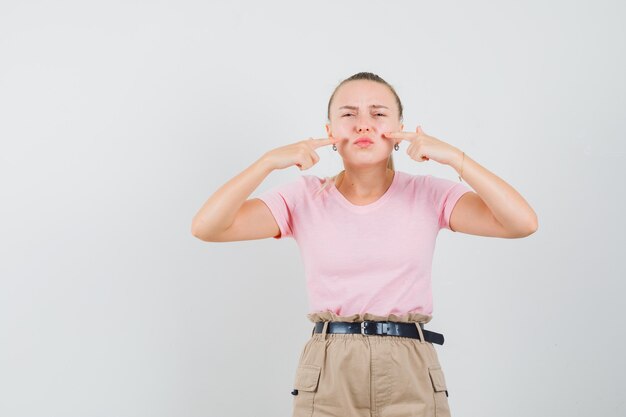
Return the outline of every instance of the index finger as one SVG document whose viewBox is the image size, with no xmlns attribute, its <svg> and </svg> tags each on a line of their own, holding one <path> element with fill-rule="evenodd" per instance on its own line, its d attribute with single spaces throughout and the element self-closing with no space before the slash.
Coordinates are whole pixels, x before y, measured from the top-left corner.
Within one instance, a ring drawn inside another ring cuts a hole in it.
<svg viewBox="0 0 626 417">
<path fill-rule="evenodd" d="M 316 138 L 311 138 L 310 140 L 309 138 L 309 143 L 313 148 L 314 149 L 331 144 L 336 143 L 336 140 L 333 138 L 320 138 L 314 139 Z"/>
<path fill-rule="evenodd" d="M 414 132 L 410 132 L 398 131 L 396 132 L 388 132 L 384 133 L 384 136 L 388 138 L 394 138 L 398 139 L 407 140 L 409 141 L 415 138 L 416 134 Z"/>
</svg>

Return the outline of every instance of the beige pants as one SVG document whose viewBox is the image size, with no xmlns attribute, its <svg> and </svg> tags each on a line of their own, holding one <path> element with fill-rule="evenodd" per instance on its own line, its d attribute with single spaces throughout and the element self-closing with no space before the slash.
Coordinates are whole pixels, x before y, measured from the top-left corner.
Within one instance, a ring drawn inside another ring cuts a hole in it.
<svg viewBox="0 0 626 417">
<path fill-rule="evenodd" d="M 323 333 L 313 333 L 303 348 L 296 371 L 293 395 L 293 417 L 450 417 L 445 378 L 434 347 L 432 343 L 406 337 L 379 335 L 345 334 L 326 333 L 329 321 L 359 322 L 365 320 L 408 322 L 415 323 L 419 334 L 423 335 L 419 322 L 427 323 L 432 317 L 413 312 L 403 316 L 378 316 L 367 313 L 362 315 L 338 316 L 331 312 L 322 312 L 306 315 L 311 322 L 325 321 Z"/>
</svg>

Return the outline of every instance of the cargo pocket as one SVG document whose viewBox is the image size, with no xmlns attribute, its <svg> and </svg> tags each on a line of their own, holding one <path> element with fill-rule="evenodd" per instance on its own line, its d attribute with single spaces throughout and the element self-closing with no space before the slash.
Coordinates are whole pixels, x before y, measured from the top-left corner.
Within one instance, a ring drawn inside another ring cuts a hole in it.
<svg viewBox="0 0 626 417">
<path fill-rule="evenodd" d="M 293 413 L 292 417 L 311 417 L 313 410 L 313 402 L 315 394 L 317 390 L 321 368 L 320 366 L 303 364 L 298 366 L 295 378 L 293 394 Z"/>
<path fill-rule="evenodd" d="M 434 391 L 435 417 L 450 417 L 450 411 L 448 401 L 448 393 L 444 375 L 440 365 L 436 365 L 429 367 L 429 371 L 430 377 Z"/>
</svg>

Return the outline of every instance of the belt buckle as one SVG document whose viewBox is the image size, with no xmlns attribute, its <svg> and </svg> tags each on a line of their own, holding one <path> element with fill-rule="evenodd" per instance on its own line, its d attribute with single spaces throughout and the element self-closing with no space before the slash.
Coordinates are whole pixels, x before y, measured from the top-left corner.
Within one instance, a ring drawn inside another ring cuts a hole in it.
<svg viewBox="0 0 626 417">
<path fill-rule="evenodd" d="M 374 334 L 378 335 L 378 334 L 384 335 L 388 335 L 389 329 L 389 323 L 387 322 L 381 322 L 380 324 L 382 325 L 382 329 L 381 333 L 378 333 L 378 331 L 374 331 L 376 332 Z M 362 321 L 360 325 L 361 329 L 361 334 L 364 335 L 369 335 L 369 334 L 365 332 L 365 322 L 367 321 Z M 376 330 L 378 330 L 378 327 L 377 328 Z M 378 326 L 378 322 L 377 325 Z"/>
</svg>

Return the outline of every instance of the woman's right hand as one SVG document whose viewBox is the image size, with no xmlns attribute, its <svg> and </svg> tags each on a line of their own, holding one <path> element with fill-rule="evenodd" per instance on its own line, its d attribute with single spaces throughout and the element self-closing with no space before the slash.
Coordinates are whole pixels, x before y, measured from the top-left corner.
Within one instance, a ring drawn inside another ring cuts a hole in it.
<svg viewBox="0 0 626 417">
<path fill-rule="evenodd" d="M 332 144 L 337 143 L 337 140 L 331 136 L 330 138 L 322 138 L 318 139 L 310 138 L 291 144 L 277 148 L 267 152 L 263 157 L 273 169 L 283 169 L 296 164 L 301 171 L 310 168 L 317 163 L 320 159 L 319 155 L 314 151 L 318 148 Z"/>
</svg>

